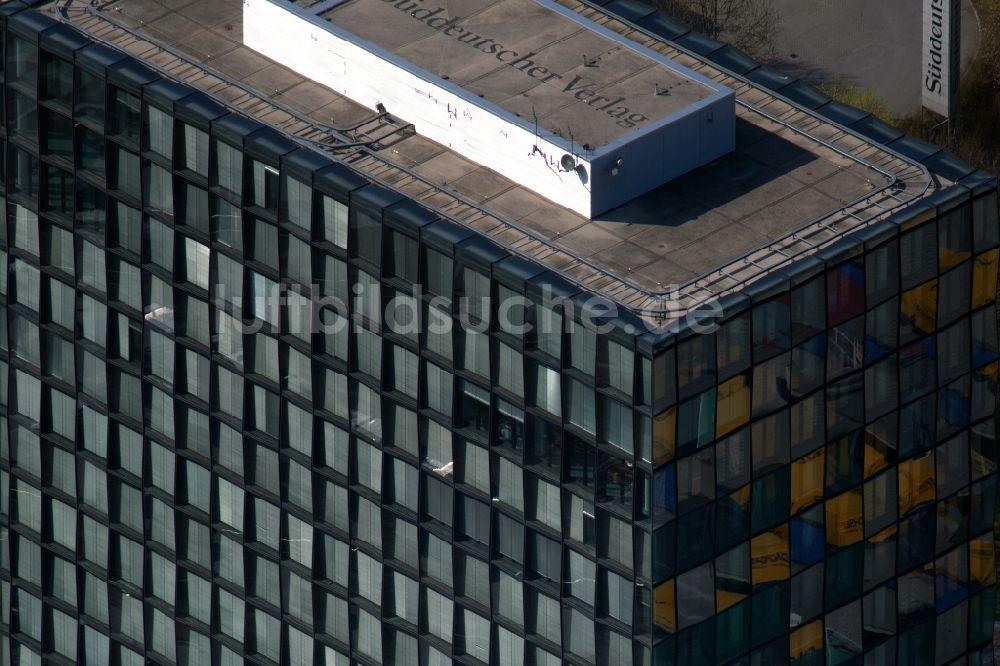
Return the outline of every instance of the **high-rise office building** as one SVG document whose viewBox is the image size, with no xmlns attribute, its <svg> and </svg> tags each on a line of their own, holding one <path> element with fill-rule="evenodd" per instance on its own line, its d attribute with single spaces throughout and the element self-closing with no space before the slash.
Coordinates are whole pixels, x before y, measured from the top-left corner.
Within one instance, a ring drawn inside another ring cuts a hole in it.
<svg viewBox="0 0 1000 666">
<path fill-rule="evenodd" d="M 450 148 L 426 139 L 405 108 L 367 108 L 243 47 L 241 1 L 68 1 L 0 4 L 2 80 L 0 278 L 0 664 L 365 664 L 992 664 L 996 589 L 997 274 L 1000 248 L 996 179 L 719 43 L 691 33 L 634 0 L 547 3 L 577 23 L 560 38 L 581 40 L 570 62 L 517 42 L 503 22 L 480 21 L 478 34 L 532 53 L 535 78 L 609 77 L 629 49 L 680 68 L 679 90 L 642 83 L 654 105 L 695 82 L 731 92 L 733 149 L 660 179 L 670 181 L 593 218 L 547 201 L 541 180 L 486 169 L 472 144 Z M 553 183 L 624 182 L 645 162 L 590 154 L 549 115 L 507 111 L 486 87 L 481 95 L 513 124 L 570 150 L 553 164 Z M 271 2 L 270 6 L 317 27 L 376 0 Z M 512 110 L 530 82 L 501 61 L 497 70 Z M 620 95 L 595 89 L 576 101 L 596 117 Z M 614 46 L 598 51 L 580 19 L 593 22 Z M 491 3 L 440 2 L 446 16 Z M 543 157 L 523 150 L 526 174 Z"/>
</svg>

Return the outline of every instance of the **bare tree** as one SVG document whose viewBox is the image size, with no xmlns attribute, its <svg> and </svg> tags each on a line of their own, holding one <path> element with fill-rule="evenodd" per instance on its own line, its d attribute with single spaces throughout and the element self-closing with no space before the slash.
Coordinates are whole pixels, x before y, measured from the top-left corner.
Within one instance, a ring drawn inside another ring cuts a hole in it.
<svg viewBox="0 0 1000 666">
<path fill-rule="evenodd" d="M 758 58 L 767 58 L 773 54 L 775 38 L 781 16 L 771 0 L 657 0 L 657 4 L 669 14 L 700 32 L 714 38 L 726 41 Z"/>
</svg>

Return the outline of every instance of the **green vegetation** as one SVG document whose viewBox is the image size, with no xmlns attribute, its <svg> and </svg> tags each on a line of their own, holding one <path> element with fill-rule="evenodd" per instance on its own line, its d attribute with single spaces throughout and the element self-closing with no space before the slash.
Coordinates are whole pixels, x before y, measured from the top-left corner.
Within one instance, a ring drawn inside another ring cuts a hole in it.
<svg viewBox="0 0 1000 666">
<path fill-rule="evenodd" d="M 910 134 L 942 146 L 974 166 L 996 174 L 1000 173 L 1000 0 L 973 0 L 981 22 L 980 49 L 974 61 L 962 77 L 959 98 L 959 126 L 951 129 L 947 123 L 941 124 L 941 118 L 924 110 L 899 120 L 898 126 Z"/>
<path fill-rule="evenodd" d="M 839 81 L 832 84 L 820 86 L 822 92 L 841 102 L 872 114 L 889 124 L 897 124 L 898 120 L 891 113 L 885 103 L 874 90 L 844 81 Z"/>
<path fill-rule="evenodd" d="M 824 93 L 844 103 L 866 111 L 914 136 L 943 147 L 972 165 L 995 174 L 1000 174 L 1000 0 L 973 0 L 981 22 L 980 48 L 974 61 L 962 75 L 959 96 L 959 125 L 951 126 L 938 115 L 924 110 L 899 118 L 893 116 L 883 101 L 873 90 L 840 80 L 820 88 Z"/>
</svg>

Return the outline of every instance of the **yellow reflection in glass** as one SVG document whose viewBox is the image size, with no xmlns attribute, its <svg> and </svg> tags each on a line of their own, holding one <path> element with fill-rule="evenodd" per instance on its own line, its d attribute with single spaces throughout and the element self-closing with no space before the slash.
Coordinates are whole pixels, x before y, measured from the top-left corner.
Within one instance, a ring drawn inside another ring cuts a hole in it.
<svg viewBox="0 0 1000 666">
<path fill-rule="evenodd" d="M 993 540 L 990 534 L 969 541 L 969 557 L 970 575 L 972 580 L 984 586 L 992 585 L 996 581 L 995 553 Z"/>
<path fill-rule="evenodd" d="M 937 297 L 937 279 L 933 279 L 903 293 L 900 304 L 901 317 L 911 321 L 916 329 L 924 333 L 931 333 L 935 330 Z"/>
<path fill-rule="evenodd" d="M 789 529 L 787 523 L 752 538 L 751 544 L 751 578 L 754 588 L 770 582 L 786 580 L 789 576 Z"/>
<path fill-rule="evenodd" d="M 973 275 L 972 308 L 974 309 L 995 301 L 997 296 L 997 282 L 998 260 L 1000 256 L 1000 249 L 993 249 L 976 256 L 973 265 Z"/>
<path fill-rule="evenodd" d="M 729 590 L 717 589 L 716 592 L 716 605 L 717 603 L 716 614 L 721 613 L 747 597 L 747 594 Z"/>
<path fill-rule="evenodd" d="M 804 457 L 793 462 L 791 466 L 791 496 L 790 513 L 794 515 L 803 509 L 821 500 L 824 492 L 824 459 L 825 449 L 821 447 L 816 451 Z"/>
<path fill-rule="evenodd" d="M 653 418 L 653 434 L 652 449 L 653 461 L 655 465 L 662 465 L 673 459 L 675 448 L 676 407 L 671 407 Z"/>
<path fill-rule="evenodd" d="M 922 456 L 898 463 L 898 472 L 899 516 L 902 517 L 912 509 L 926 502 L 933 502 L 935 498 L 936 482 L 933 452 L 929 452 Z"/>
<path fill-rule="evenodd" d="M 749 506 L 751 485 L 747 484 L 738 490 L 730 494 L 730 498 L 740 509 L 745 514 Z"/>
<path fill-rule="evenodd" d="M 971 250 L 959 250 L 948 246 L 943 238 L 939 245 L 939 266 L 941 271 L 956 265 L 969 258 L 971 254 Z"/>
<path fill-rule="evenodd" d="M 737 375 L 719 384 L 717 394 L 717 413 L 716 436 L 721 437 L 748 422 L 750 415 L 750 391 L 745 375 Z"/>
<path fill-rule="evenodd" d="M 839 547 L 845 547 L 860 541 L 863 537 L 863 512 L 862 493 L 860 487 L 845 492 L 838 496 L 826 501 L 826 531 L 827 543 Z"/>
<path fill-rule="evenodd" d="M 789 641 L 790 660 L 796 660 L 800 659 L 808 653 L 812 651 L 821 651 L 823 647 L 823 620 L 818 620 L 797 629 L 790 635 Z"/>
<path fill-rule="evenodd" d="M 879 544 L 885 541 L 887 541 L 895 537 L 897 533 L 898 527 L 898 523 L 893 523 L 893 524 L 881 531 L 870 537 L 867 541 L 872 544 Z"/>
<path fill-rule="evenodd" d="M 654 592 L 654 606 L 653 611 L 654 623 L 659 627 L 671 634 L 676 631 L 675 601 L 675 580 L 672 579 L 657 586 Z"/>
</svg>

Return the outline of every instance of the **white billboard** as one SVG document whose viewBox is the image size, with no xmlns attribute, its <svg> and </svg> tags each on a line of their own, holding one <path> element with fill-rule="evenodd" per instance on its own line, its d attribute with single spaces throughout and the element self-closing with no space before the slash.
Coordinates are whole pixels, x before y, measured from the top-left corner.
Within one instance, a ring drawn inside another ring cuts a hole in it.
<svg viewBox="0 0 1000 666">
<path fill-rule="evenodd" d="M 922 106 L 945 117 L 952 117 L 956 112 L 960 65 L 960 34 L 961 12 L 960 0 L 923 0 L 922 73 Z"/>
</svg>

